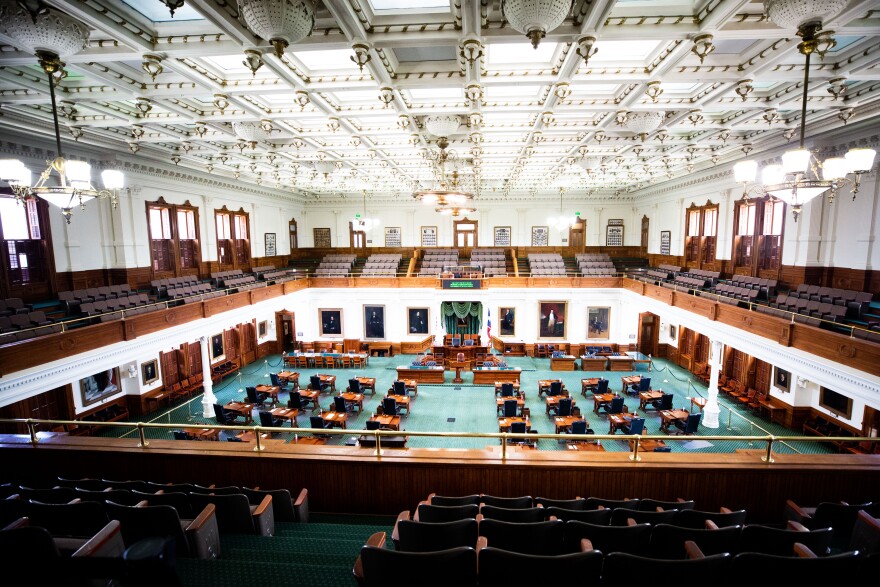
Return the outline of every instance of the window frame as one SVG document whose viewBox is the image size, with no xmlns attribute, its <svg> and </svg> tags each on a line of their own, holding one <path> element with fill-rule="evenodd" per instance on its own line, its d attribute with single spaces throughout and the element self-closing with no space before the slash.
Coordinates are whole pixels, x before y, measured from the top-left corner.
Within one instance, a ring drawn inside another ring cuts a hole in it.
<svg viewBox="0 0 880 587">
<path fill-rule="evenodd" d="M 238 210 L 230 210 L 224 204 L 223 208 L 214 210 L 214 223 L 217 239 L 216 249 L 217 255 L 217 261 L 222 270 L 235 269 L 243 269 L 250 266 L 252 258 L 250 247 L 251 243 L 250 231 L 251 225 L 249 215 L 243 207 Z M 242 227 L 246 238 L 238 238 Z M 221 220 L 224 222 L 221 230 Z"/>
<path fill-rule="evenodd" d="M 145 202 L 150 253 L 150 267 L 153 278 L 174 277 L 199 273 L 201 257 L 200 242 L 199 209 L 187 200 L 182 204 L 170 204 L 161 197 L 157 200 Z M 160 211 L 160 216 L 167 214 L 168 226 L 168 232 L 163 230 L 163 235 L 170 234 L 169 238 L 153 239 L 153 216 L 152 211 Z M 192 215 L 192 227 L 195 238 L 181 238 L 180 214 Z M 157 258 L 160 254 L 168 257 L 168 262 L 159 267 L 157 265 Z M 165 249 L 159 252 L 159 248 Z M 162 241 L 162 246 L 158 245 Z"/>
</svg>

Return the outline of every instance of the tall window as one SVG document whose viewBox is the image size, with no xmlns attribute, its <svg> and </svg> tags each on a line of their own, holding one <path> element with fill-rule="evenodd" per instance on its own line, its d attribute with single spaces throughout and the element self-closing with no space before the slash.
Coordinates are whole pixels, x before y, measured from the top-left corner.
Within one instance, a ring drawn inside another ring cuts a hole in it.
<svg viewBox="0 0 880 587">
<path fill-rule="evenodd" d="M 217 240 L 218 260 L 221 266 L 229 268 L 243 268 L 250 265 L 249 215 L 242 209 L 235 211 L 229 211 L 224 205 L 223 209 L 215 210 L 215 221 L 217 233 Z"/>
<path fill-rule="evenodd" d="M 737 202 L 734 211 L 735 232 L 733 247 L 734 268 L 738 273 L 757 276 L 764 272 L 778 272 L 781 266 L 785 205 L 782 201 L 765 198 Z"/>
<path fill-rule="evenodd" d="M 718 205 L 708 202 L 702 206 L 693 205 L 687 209 L 686 222 L 685 261 L 689 267 L 704 268 L 714 267 L 716 254 L 717 227 L 718 217 Z"/>
<path fill-rule="evenodd" d="M 152 267 L 154 275 L 167 274 L 177 276 L 199 270 L 199 251 L 198 210 L 187 202 L 181 205 L 168 204 L 161 197 L 158 201 L 146 203 L 151 244 Z"/>
<path fill-rule="evenodd" d="M 2 295 L 20 297 L 20 293 L 16 294 L 16 288 L 42 283 L 48 284 L 49 271 L 48 243 L 41 227 L 41 218 L 40 201 L 33 198 L 26 200 L 22 205 L 12 198 L 0 197 L 0 230 L 2 230 L 2 244 L 3 268 L 7 278 L 7 291 Z"/>
</svg>

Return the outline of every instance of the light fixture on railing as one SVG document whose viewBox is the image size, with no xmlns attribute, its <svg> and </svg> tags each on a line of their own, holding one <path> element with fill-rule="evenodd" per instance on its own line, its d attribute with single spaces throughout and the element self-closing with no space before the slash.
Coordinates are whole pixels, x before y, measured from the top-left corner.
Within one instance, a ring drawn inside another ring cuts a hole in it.
<svg viewBox="0 0 880 587">
<path fill-rule="evenodd" d="M 55 81 L 63 78 L 64 63 L 60 59 L 78 53 L 87 46 L 89 31 L 87 27 L 65 14 L 52 8 L 41 6 L 32 12 L 25 3 L 8 3 L 0 7 L 0 21 L 4 22 L 5 34 L 17 42 L 19 47 L 36 55 L 43 70 L 47 76 L 49 86 L 57 154 L 35 184 L 31 186 L 31 172 L 18 160 L 0 160 L 0 179 L 8 182 L 17 200 L 21 201 L 33 197 L 38 197 L 61 209 L 66 221 L 70 223 L 73 206 L 79 204 L 83 210 L 90 199 L 109 199 L 115 209 L 118 204 L 117 192 L 124 186 L 124 174 L 115 170 L 106 170 L 101 173 L 105 189 L 96 189 L 91 184 L 91 166 L 85 161 L 66 161 L 62 153 L 61 139 L 55 93 Z"/>
<path fill-rule="evenodd" d="M 838 190 L 846 184 L 852 184 L 853 200 L 859 189 L 861 175 L 871 170 L 876 152 L 868 148 L 852 148 L 842 157 L 834 157 L 821 161 L 805 147 L 805 131 L 809 82 L 810 57 L 814 52 L 822 56 L 836 44 L 829 33 L 821 31 L 821 18 L 835 11 L 829 9 L 826 2 L 783 0 L 769 3 L 767 8 L 771 18 L 777 17 L 777 24 L 795 23 L 802 41 L 797 48 L 805 57 L 804 79 L 802 95 L 799 148 L 783 153 L 781 165 L 768 165 L 763 168 L 761 184 L 754 184 L 757 175 L 758 165 L 754 160 L 739 161 L 734 167 L 734 175 L 737 182 L 744 183 L 743 198 L 748 198 L 749 194 L 766 195 L 779 199 L 791 206 L 795 222 L 801 213 L 803 205 L 815 197 L 829 191 L 829 202 L 833 202 Z M 805 11 L 816 3 L 816 17 Z M 848 174 L 853 174 L 855 178 L 849 179 Z"/>
</svg>

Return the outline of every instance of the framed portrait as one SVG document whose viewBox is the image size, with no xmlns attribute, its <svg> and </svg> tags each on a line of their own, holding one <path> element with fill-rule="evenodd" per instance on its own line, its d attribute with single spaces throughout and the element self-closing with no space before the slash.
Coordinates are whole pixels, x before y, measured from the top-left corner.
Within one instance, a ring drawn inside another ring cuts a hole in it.
<svg viewBox="0 0 880 587">
<path fill-rule="evenodd" d="M 562 339 L 566 338 L 566 330 L 567 302 L 549 302 L 541 301 L 539 304 L 539 338 L 548 339 Z"/>
<path fill-rule="evenodd" d="M 500 307 L 498 315 L 500 316 L 499 329 L 499 336 L 503 337 L 506 336 L 515 336 L 515 307 Z"/>
<path fill-rule="evenodd" d="M 549 227 L 545 226 L 533 226 L 532 231 L 531 246 L 547 246 L 549 242 Z"/>
<path fill-rule="evenodd" d="M 364 320 L 364 326 L 365 338 L 368 340 L 385 340 L 385 305 L 365 305 L 363 306 Z"/>
<path fill-rule="evenodd" d="M 216 334 L 211 337 L 211 358 L 212 362 L 225 358 L 224 342 L 224 338 L 222 333 L 220 334 Z"/>
<path fill-rule="evenodd" d="M 421 246 L 437 246 L 437 226 L 421 226 Z"/>
<path fill-rule="evenodd" d="M 82 401 L 82 405 L 85 406 L 98 402 L 107 397 L 115 394 L 120 391 L 119 376 L 119 369 L 115 367 L 84 378 L 79 381 Z"/>
<path fill-rule="evenodd" d="M 145 385 L 151 384 L 159 379 L 158 370 L 158 361 L 155 359 L 142 363 L 141 368 L 142 380 L 142 384 Z"/>
<path fill-rule="evenodd" d="M 510 246 L 511 240 L 511 227 L 507 226 L 500 226 L 494 228 L 494 246 Z"/>
<path fill-rule="evenodd" d="M 616 224 L 611 224 L 612 220 L 609 220 L 609 223 L 606 228 L 606 246 L 623 246 L 624 240 L 624 226 Z"/>
<path fill-rule="evenodd" d="M 268 321 L 263 320 L 265 321 L 260 321 L 258 324 L 258 336 L 262 338 L 266 336 L 268 327 Z"/>
<path fill-rule="evenodd" d="M 660 255 L 669 255 L 671 248 L 671 231 L 661 231 L 660 236 Z"/>
<path fill-rule="evenodd" d="M 314 242 L 315 248 L 329 248 L 332 246 L 331 239 L 331 232 L 330 228 L 313 228 Z"/>
<path fill-rule="evenodd" d="M 787 371 L 774 366 L 774 386 L 783 392 L 790 392 L 791 374 Z"/>
<path fill-rule="evenodd" d="M 267 257 L 276 255 L 276 233 L 265 233 L 265 256 Z"/>
<path fill-rule="evenodd" d="M 588 307 L 587 339 L 608 340 L 610 333 L 610 325 L 609 321 L 610 313 L 610 307 Z"/>
<path fill-rule="evenodd" d="M 408 329 L 409 334 L 420 334 L 427 335 L 429 332 L 429 308 L 423 307 L 413 307 L 407 308 L 408 322 L 407 331 Z"/>
<path fill-rule="evenodd" d="M 328 309 L 319 309 L 319 331 L 321 336 L 338 338 L 342 338 L 342 310 L 338 308 L 332 308 Z"/>
<path fill-rule="evenodd" d="M 385 227 L 385 247 L 401 247 L 401 227 Z"/>
</svg>

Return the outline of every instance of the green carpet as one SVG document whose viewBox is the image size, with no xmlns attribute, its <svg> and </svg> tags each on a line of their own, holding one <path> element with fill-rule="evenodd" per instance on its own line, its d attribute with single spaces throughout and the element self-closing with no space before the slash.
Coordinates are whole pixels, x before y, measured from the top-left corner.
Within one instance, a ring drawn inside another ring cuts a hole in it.
<svg viewBox="0 0 880 587">
<path fill-rule="evenodd" d="M 537 392 L 538 379 L 561 378 L 591 426 L 600 435 L 608 432 L 607 416 L 593 414 L 591 397 L 583 398 L 580 394 L 582 377 L 608 377 L 610 390 L 620 391 L 622 375 L 637 374 L 652 377 L 652 387 L 674 394 L 674 407 L 691 409 L 690 397 L 707 397 L 707 387 L 685 370 L 665 360 L 654 359 L 651 373 L 645 365 L 633 372 L 550 372 L 549 358 L 513 357 L 508 360 L 510 366 L 522 368 L 521 389 L 526 391 L 526 406 L 531 409 L 531 427 L 543 433 L 554 433 L 553 419 L 546 415 L 544 402 Z M 403 416 L 401 428 L 408 431 L 463 432 L 498 432 L 494 391 L 491 386 L 451 383 L 455 372 L 447 371 L 445 384 L 420 384 L 417 396 L 411 400 L 412 414 Z M 376 396 L 366 395 L 363 414 L 355 412 L 349 416 L 348 429 L 359 430 L 365 428 L 365 422 L 381 403 L 383 395 L 396 377 L 396 366 L 411 365 L 414 355 L 398 355 L 390 358 L 372 357 L 368 366 L 361 369 L 306 369 L 300 371 L 300 382 L 306 382 L 311 374 L 328 372 L 337 375 L 337 390 L 343 390 L 353 375 L 376 377 Z M 713 430 L 700 425 L 698 435 L 727 436 L 731 437 L 760 435 L 795 436 L 800 434 L 756 414 L 720 395 L 720 426 Z M 213 388 L 219 404 L 245 398 L 243 387 L 269 382 L 268 373 L 281 370 L 280 356 L 274 355 L 261 362 L 248 365 L 237 375 L 230 376 Z M 176 406 L 145 415 L 144 420 L 185 425 L 214 423 L 214 417 L 203 418 L 200 396 Z M 732 453 L 738 449 L 764 448 L 765 444 L 734 440 L 711 440 L 691 447 L 679 442 L 669 442 L 672 452 Z M 478 438 L 411 437 L 408 442 L 409 447 L 455 448 L 483 448 L 492 442 Z M 777 443 L 773 444 L 775 452 L 818 454 L 837 452 L 834 447 L 818 442 Z M 621 440 L 602 440 L 605 451 L 629 451 L 628 443 L 621 433 Z M 648 434 L 659 434 L 660 417 L 655 411 L 650 411 L 645 415 Z M 565 445 L 551 439 L 538 441 L 539 450 L 565 450 Z M 148 438 L 172 438 L 171 431 L 162 429 L 147 429 Z M 101 433 L 110 436 L 131 436 L 137 432 L 118 428 L 108 429 Z M 626 396 L 625 403 L 631 413 L 638 408 L 638 398 Z M 298 419 L 300 427 L 308 427 L 310 411 L 306 410 Z M 330 438 L 329 444 L 343 444 L 354 435 Z M 332 403 L 330 394 L 321 397 L 320 404 L 327 410 Z M 281 403 L 287 403 L 288 393 L 280 394 Z"/>
</svg>

